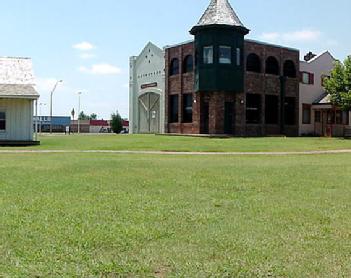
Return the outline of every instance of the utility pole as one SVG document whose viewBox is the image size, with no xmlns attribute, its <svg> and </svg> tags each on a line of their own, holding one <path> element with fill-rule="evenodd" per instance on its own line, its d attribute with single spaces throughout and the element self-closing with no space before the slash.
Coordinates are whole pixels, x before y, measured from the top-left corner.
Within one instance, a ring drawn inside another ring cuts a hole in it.
<svg viewBox="0 0 351 278">
<path fill-rule="evenodd" d="M 39 106 L 39 132 L 41 135 L 42 131 L 42 119 L 43 121 L 42 116 L 42 106 L 46 106 L 48 104 L 44 103 L 40 103 Z"/>
<path fill-rule="evenodd" d="M 82 92 L 78 92 L 77 95 L 78 93 L 78 134 L 80 134 L 80 116 L 81 110 L 80 112 L 81 108 L 81 98 Z"/>
<path fill-rule="evenodd" d="M 63 80 L 60 80 L 56 82 L 50 94 L 50 135 L 52 132 L 52 122 L 53 106 L 53 94 L 57 88 L 58 84 L 63 82 Z"/>
</svg>

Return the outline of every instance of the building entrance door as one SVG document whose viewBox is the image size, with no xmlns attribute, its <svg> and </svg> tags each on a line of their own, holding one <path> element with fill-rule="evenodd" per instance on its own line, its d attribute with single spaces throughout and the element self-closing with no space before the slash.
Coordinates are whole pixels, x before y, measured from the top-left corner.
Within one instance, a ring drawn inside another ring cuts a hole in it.
<svg viewBox="0 0 351 278">
<path fill-rule="evenodd" d="M 150 133 L 154 134 L 160 132 L 160 97 L 158 94 L 149 92 L 139 97 L 139 133 Z"/>
<path fill-rule="evenodd" d="M 201 134 L 209 134 L 209 102 L 204 102 L 202 103 L 201 116 Z"/>
<path fill-rule="evenodd" d="M 330 119 L 328 118 L 332 116 L 331 115 L 329 111 L 323 111 L 322 114 L 322 126 L 323 136 L 327 137 L 331 137 L 332 135 L 332 126 L 333 125 L 329 124 Z"/>
<path fill-rule="evenodd" d="M 233 128 L 234 110 L 234 103 L 232 102 L 225 102 L 224 119 L 224 133 L 227 134 L 233 134 L 234 132 Z"/>
</svg>

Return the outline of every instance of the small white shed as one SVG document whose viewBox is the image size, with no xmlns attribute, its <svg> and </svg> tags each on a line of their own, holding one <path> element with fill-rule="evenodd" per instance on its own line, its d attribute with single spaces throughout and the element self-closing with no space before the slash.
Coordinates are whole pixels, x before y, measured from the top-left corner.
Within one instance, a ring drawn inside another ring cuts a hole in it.
<svg viewBox="0 0 351 278">
<path fill-rule="evenodd" d="M 35 85 L 31 59 L 25 58 L 12 58 L 4 57 L 0 59 L 0 145 L 24 145 L 39 144 L 34 137 L 33 121 L 34 111 L 34 105 L 39 97 L 39 95 L 34 87 Z"/>
</svg>

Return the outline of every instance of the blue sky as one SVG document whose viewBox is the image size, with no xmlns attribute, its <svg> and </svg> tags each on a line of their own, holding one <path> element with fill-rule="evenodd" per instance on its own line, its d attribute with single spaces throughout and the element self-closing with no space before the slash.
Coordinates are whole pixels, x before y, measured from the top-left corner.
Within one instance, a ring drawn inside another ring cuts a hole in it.
<svg viewBox="0 0 351 278">
<path fill-rule="evenodd" d="M 100 0 L 12 0 L 2 2 L 0 13 L 1 38 L 0 43 L 0 56 L 23 56 L 32 58 L 39 91 L 41 95 L 42 114 L 48 114 L 49 92 L 56 79 L 63 79 L 65 83 L 57 89 L 54 99 L 54 115 L 69 115 L 73 107 L 77 110 L 78 98 L 76 92 L 83 91 L 82 100 L 82 109 L 87 113 L 96 113 L 102 118 L 108 118 L 112 112 L 118 109 L 123 116 L 128 117 L 128 98 L 129 56 L 137 55 L 148 41 L 152 41 L 160 47 L 192 39 L 188 32 L 198 20 L 210 2 L 209 0 L 179 0 L 175 1 L 157 0 L 142 1 Z M 252 30 L 248 38 L 281 44 L 300 49 L 302 54 L 310 50 L 316 53 L 328 50 L 338 59 L 343 59 L 351 53 L 350 18 L 351 0 L 336 0 L 332 1 L 320 0 L 231 0 L 232 5 L 245 25 Z"/>
</svg>

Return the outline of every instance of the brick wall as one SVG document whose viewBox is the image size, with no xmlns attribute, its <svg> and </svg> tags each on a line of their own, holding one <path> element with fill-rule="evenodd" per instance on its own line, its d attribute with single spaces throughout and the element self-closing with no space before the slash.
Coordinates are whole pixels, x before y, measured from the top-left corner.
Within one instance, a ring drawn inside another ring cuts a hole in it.
<svg viewBox="0 0 351 278">
<path fill-rule="evenodd" d="M 180 45 L 175 47 L 167 48 L 165 54 L 166 64 L 165 62 L 166 88 L 166 126 L 165 130 L 170 133 L 174 133 L 193 134 L 200 133 L 198 126 L 197 113 L 197 107 L 196 96 L 194 92 L 194 71 L 189 73 L 182 73 L 183 63 L 186 56 L 191 55 L 194 57 L 194 47 L 193 42 Z M 192 94 L 194 99 L 193 108 L 193 123 L 182 123 L 183 117 L 183 94 Z M 175 94 L 179 95 L 179 116 L 178 123 L 168 123 L 169 113 L 169 96 Z M 179 68 L 180 74 L 172 76 L 171 77 L 169 73 L 170 63 L 176 57 L 179 61 Z"/>
<path fill-rule="evenodd" d="M 233 135 L 238 136 L 261 136 L 281 134 L 281 117 L 279 114 L 279 123 L 275 125 L 265 125 L 265 95 L 276 95 L 279 99 L 279 112 L 282 104 L 281 93 L 281 76 L 283 76 L 283 65 L 286 60 L 290 60 L 294 62 L 297 74 L 295 78 L 285 78 L 284 87 L 286 97 L 295 97 L 296 101 L 296 125 L 292 126 L 285 126 L 285 134 L 291 136 L 298 136 L 299 82 L 298 76 L 299 68 L 299 52 L 293 49 L 285 48 L 248 40 L 245 41 L 244 62 L 246 66 L 246 57 L 251 53 L 255 53 L 260 57 L 261 63 L 261 73 L 246 72 L 245 77 L 244 92 L 240 93 L 226 92 L 205 92 L 194 93 L 194 72 L 185 74 L 180 74 L 173 76 L 169 76 L 169 66 L 173 58 L 178 58 L 179 62 L 180 72 L 183 67 L 183 61 L 186 56 L 191 54 L 194 58 L 194 44 L 193 42 L 180 45 L 166 49 L 166 120 L 168 117 L 169 95 L 179 94 L 179 118 L 178 123 L 172 123 L 166 124 L 166 130 L 170 133 L 198 134 L 205 130 L 204 123 L 204 107 L 207 102 L 209 106 L 209 123 L 208 130 L 210 134 L 224 134 L 224 112 L 225 102 L 232 102 L 234 106 L 234 115 L 232 125 Z M 246 124 L 246 93 L 252 93 L 262 95 L 261 120 L 261 124 Z M 193 124 L 182 123 L 183 114 L 183 101 L 182 94 L 192 93 L 194 101 L 193 106 Z M 280 69 L 279 75 L 265 74 L 265 60 L 271 56 L 275 57 L 279 63 Z"/>
</svg>

